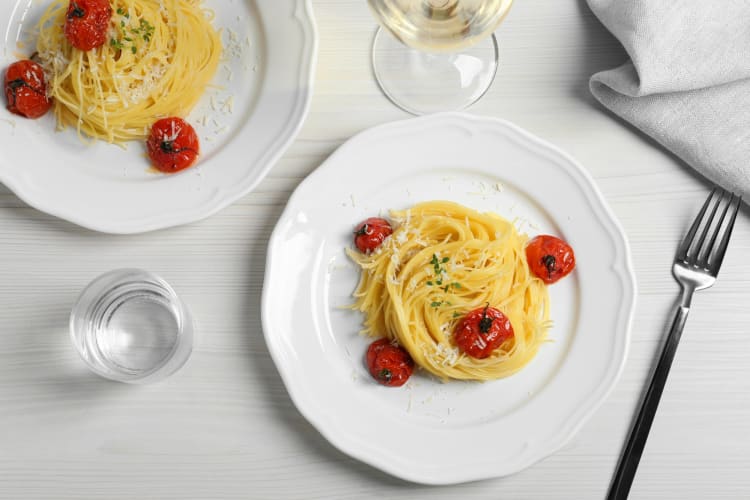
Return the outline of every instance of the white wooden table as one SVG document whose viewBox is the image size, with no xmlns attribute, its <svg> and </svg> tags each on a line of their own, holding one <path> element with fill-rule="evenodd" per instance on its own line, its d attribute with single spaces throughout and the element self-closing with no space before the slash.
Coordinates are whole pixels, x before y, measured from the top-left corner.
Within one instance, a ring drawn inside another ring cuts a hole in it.
<svg viewBox="0 0 750 500">
<path fill-rule="evenodd" d="M 0 186 L 0 497 L 74 499 L 370 498 L 603 499 L 638 399 L 671 316 L 678 289 L 669 272 L 674 249 L 709 190 L 707 183 L 652 141 L 601 109 L 588 94 L 587 79 L 593 72 L 623 63 L 626 57 L 618 43 L 599 25 L 582 0 L 518 0 L 500 32 L 502 70 L 491 91 L 471 112 L 504 117 L 567 150 L 591 172 L 630 238 L 639 288 L 630 357 L 616 390 L 576 437 L 557 454 L 512 477 L 447 487 L 426 487 L 402 482 L 345 456 L 326 442 L 295 410 L 269 356 L 262 336 L 259 308 L 268 236 L 295 186 L 349 136 L 371 126 L 407 116 L 382 97 L 370 73 L 369 52 L 375 25 L 363 0 L 315 0 L 321 43 L 315 94 L 310 115 L 298 139 L 256 191 L 206 221 L 144 235 L 121 237 L 92 233 L 33 210 Z M 750 249 L 750 220 L 743 210 L 717 286 L 698 294 L 631 494 L 634 499 L 735 499 L 750 496 L 750 268 L 745 257 Z M 142 267 L 163 275 L 186 300 L 196 319 L 197 346 L 185 369 L 163 383 L 141 388 L 112 383 L 88 374 L 69 344 L 66 324 L 70 308 L 80 289 L 98 273 L 122 266 Z"/>
</svg>

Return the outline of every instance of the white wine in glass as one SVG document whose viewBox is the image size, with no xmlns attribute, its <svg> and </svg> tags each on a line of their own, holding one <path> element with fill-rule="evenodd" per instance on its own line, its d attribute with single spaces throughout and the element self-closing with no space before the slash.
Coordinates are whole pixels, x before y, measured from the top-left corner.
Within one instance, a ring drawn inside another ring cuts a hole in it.
<svg viewBox="0 0 750 500">
<path fill-rule="evenodd" d="M 415 114 L 461 109 L 475 102 L 487 91 L 495 76 L 498 64 L 498 47 L 493 32 L 508 13 L 513 0 L 368 0 L 370 8 L 386 32 L 378 29 L 373 46 L 373 66 L 378 82 L 386 95 L 397 105 Z"/>
</svg>

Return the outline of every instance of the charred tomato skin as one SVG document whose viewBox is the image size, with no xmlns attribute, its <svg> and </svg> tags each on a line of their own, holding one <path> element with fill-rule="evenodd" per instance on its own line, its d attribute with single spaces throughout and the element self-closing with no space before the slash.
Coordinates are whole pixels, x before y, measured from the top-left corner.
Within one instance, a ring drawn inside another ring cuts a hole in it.
<svg viewBox="0 0 750 500">
<path fill-rule="evenodd" d="M 381 338 L 371 343 L 366 354 L 366 361 L 369 373 L 380 384 L 390 387 L 399 387 L 406 383 L 414 371 L 414 361 L 406 350 L 399 346 L 393 343 L 388 338 Z"/>
<path fill-rule="evenodd" d="M 507 340 L 514 337 L 514 332 L 510 321 L 506 315 L 499 310 L 488 305 L 471 311 L 462 318 L 457 325 L 454 334 L 455 341 L 460 351 L 476 359 L 483 359 L 488 357 Z"/>
<path fill-rule="evenodd" d="M 386 219 L 378 217 L 370 217 L 356 226 L 354 233 L 354 242 L 357 248 L 363 253 L 370 253 L 379 247 L 387 237 L 394 233 L 390 224 Z"/>
<path fill-rule="evenodd" d="M 4 78 L 4 90 L 8 110 L 13 113 L 27 118 L 36 119 L 47 113 L 52 104 L 51 100 L 47 95 L 47 87 L 44 72 L 40 65 L 30 60 L 23 60 L 12 63 L 7 69 Z"/>
<path fill-rule="evenodd" d="M 113 12 L 109 0 L 70 0 L 65 19 L 64 34 L 71 45 L 79 50 L 88 51 L 106 44 L 109 26 Z"/>
<path fill-rule="evenodd" d="M 567 275 L 574 270 L 576 263 L 575 255 L 571 246 L 563 240 L 557 237 L 549 235 L 539 235 L 529 241 L 526 247 L 527 262 L 532 273 L 546 283 L 551 284 L 556 282 Z"/>
<path fill-rule="evenodd" d="M 181 118 L 176 117 L 162 118 L 154 123 L 147 141 L 147 149 L 149 157 L 154 167 L 158 170 L 165 173 L 173 173 L 186 169 L 195 163 L 199 154 L 199 139 L 193 127 Z"/>
</svg>

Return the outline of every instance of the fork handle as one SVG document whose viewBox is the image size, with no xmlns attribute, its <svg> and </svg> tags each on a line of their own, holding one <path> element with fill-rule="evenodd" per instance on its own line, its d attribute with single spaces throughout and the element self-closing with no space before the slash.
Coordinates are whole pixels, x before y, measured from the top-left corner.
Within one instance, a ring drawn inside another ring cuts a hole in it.
<svg viewBox="0 0 750 500">
<path fill-rule="evenodd" d="M 623 500 L 627 499 L 650 430 L 676 351 L 690 308 L 680 304 L 677 310 L 668 336 L 660 357 L 659 361 L 632 428 L 625 448 L 606 500 Z"/>
</svg>

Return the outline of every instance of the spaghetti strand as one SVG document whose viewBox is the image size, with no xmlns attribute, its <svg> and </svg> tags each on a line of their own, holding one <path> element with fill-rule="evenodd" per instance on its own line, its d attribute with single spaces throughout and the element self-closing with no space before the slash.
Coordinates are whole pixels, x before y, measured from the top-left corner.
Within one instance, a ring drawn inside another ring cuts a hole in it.
<svg viewBox="0 0 750 500">
<path fill-rule="evenodd" d="M 63 30 L 68 0 L 53 0 L 38 23 L 37 54 L 48 78 L 50 96 L 54 98 L 54 112 L 59 129 L 75 127 L 79 134 L 117 144 L 146 138 L 153 123 L 160 118 L 172 116 L 185 117 L 196 104 L 216 72 L 222 51 L 219 33 L 211 26 L 212 13 L 202 7 L 202 0 L 117 0 L 113 2 L 113 15 L 106 44 L 87 52 L 74 48 L 65 37 Z"/>
<path fill-rule="evenodd" d="M 417 364 L 429 372 L 443 379 L 486 380 L 498 379 L 515 373 L 531 361 L 546 338 L 550 326 L 548 288 L 529 271 L 524 250 L 528 236 L 519 233 L 512 223 L 495 214 L 479 212 L 452 202 L 434 201 L 417 204 L 408 210 L 390 212 L 399 225 L 392 234 L 375 252 L 368 254 L 348 250 L 348 254 L 361 268 L 360 281 L 354 293 L 355 303 L 352 307 L 366 314 L 363 333 L 375 337 L 383 336 L 396 341 L 407 350 Z M 453 332 L 458 322 L 465 314 L 487 304 L 497 307 L 510 319 L 515 334 L 485 359 L 476 359 L 459 352 L 453 338 Z"/>
</svg>

